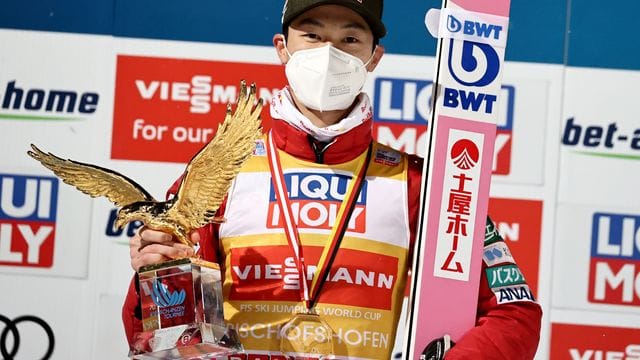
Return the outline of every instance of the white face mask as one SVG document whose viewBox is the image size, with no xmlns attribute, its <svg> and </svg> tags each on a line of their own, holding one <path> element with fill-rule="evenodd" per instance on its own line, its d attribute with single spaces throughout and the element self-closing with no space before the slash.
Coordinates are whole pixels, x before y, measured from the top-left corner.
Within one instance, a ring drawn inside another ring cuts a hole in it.
<svg viewBox="0 0 640 360">
<path fill-rule="evenodd" d="M 290 85 L 297 99 L 310 109 L 322 111 L 343 110 L 351 106 L 355 99 L 361 91 L 366 79 L 367 72 L 366 68 L 373 56 L 365 64 L 358 58 L 336 48 L 329 44 L 318 48 L 299 50 L 293 54 L 289 53 L 285 42 L 285 49 L 290 58 L 286 65 L 285 71 Z"/>
</svg>

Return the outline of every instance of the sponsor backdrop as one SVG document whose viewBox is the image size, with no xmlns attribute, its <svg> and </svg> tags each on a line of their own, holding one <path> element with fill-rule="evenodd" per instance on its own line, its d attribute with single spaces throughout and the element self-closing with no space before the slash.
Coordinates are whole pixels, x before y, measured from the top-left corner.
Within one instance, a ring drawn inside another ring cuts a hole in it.
<svg viewBox="0 0 640 360">
<path fill-rule="evenodd" d="M 100 0 L 89 3 L 77 0 L 40 2 L 11 0 L 3 2 L 0 14 L 0 282 L 4 295 L 0 297 L 0 328 L 13 328 L 0 344 L 4 352 L 18 359 L 40 358 L 51 352 L 55 359 L 83 358 L 106 359 L 127 358 L 119 311 L 131 274 L 127 242 L 138 226 L 134 223 L 121 230 L 114 228 L 115 209 L 106 199 L 91 199 L 63 183 L 25 155 L 31 143 L 58 155 L 111 168 L 129 175 L 159 199 L 180 174 L 186 161 L 209 140 L 224 115 L 225 104 L 236 100 L 240 79 L 258 82 L 260 96 L 267 99 L 287 82 L 271 44 L 272 35 L 279 30 L 281 4 L 275 2 L 203 1 Z M 612 7 L 600 0 L 513 2 L 492 178 L 490 213 L 546 313 L 537 359 L 640 359 L 640 204 L 636 181 L 640 176 L 640 117 L 636 86 L 640 80 L 640 44 L 635 38 L 634 17 L 640 10 L 640 2 L 624 0 Z M 377 71 L 369 76 L 365 89 L 373 99 L 376 139 L 406 152 L 424 154 L 436 41 L 428 36 L 422 21 L 426 9 L 440 6 L 439 0 L 397 2 L 387 1 L 384 17 L 390 33 L 382 42 L 387 52 Z M 268 109 L 264 109 L 265 127 L 269 127 Z"/>
</svg>

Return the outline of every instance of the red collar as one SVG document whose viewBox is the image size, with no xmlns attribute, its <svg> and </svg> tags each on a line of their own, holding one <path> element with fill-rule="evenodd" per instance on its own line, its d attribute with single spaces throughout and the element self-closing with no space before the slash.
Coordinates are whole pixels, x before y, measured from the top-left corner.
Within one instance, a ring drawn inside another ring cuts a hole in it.
<svg viewBox="0 0 640 360">
<path fill-rule="evenodd" d="M 337 136 L 324 152 L 323 162 L 330 165 L 341 163 L 352 160 L 365 151 L 366 151 L 372 139 L 372 121 L 369 119 L 366 121 L 344 134 Z M 311 144 L 311 141 L 308 134 L 292 126 L 284 120 L 274 120 L 272 123 L 272 130 L 273 138 L 277 147 L 291 155 L 304 160 L 312 162 L 316 162 L 316 156 Z"/>
</svg>

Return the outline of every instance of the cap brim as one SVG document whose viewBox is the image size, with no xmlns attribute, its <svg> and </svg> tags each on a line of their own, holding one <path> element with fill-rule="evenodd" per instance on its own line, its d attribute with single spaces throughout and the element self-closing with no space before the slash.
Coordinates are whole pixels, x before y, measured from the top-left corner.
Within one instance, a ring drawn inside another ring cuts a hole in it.
<svg viewBox="0 0 640 360">
<path fill-rule="evenodd" d="M 324 1 L 320 1 L 292 12 L 288 13 L 282 24 L 283 33 L 292 21 L 303 13 L 313 8 L 324 5 L 340 5 L 348 8 L 359 14 L 367 23 L 375 37 L 380 38 L 384 37 L 386 34 L 386 28 L 381 20 L 361 7 L 354 7 L 352 1 L 348 0 L 328 0 Z"/>
</svg>

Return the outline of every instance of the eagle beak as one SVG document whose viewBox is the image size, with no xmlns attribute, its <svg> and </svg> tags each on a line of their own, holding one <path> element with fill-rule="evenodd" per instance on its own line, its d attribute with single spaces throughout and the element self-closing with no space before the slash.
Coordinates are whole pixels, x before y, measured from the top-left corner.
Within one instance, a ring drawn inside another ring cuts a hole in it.
<svg viewBox="0 0 640 360">
<path fill-rule="evenodd" d="M 116 217 L 115 224 L 116 228 L 119 230 L 123 229 L 126 224 L 126 219 L 125 221 L 124 217 L 121 212 L 118 212 L 117 219 Z"/>
</svg>

